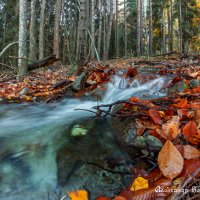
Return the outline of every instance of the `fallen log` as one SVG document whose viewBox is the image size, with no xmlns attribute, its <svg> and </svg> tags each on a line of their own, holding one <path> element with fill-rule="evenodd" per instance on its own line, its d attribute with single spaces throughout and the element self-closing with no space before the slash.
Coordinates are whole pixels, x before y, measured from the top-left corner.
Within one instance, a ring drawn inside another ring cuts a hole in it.
<svg viewBox="0 0 200 200">
<path fill-rule="evenodd" d="M 56 55 L 51 55 L 49 56 L 44 58 L 28 65 L 28 71 L 44 67 L 52 64 L 60 60 L 59 58 L 56 58 Z"/>
</svg>

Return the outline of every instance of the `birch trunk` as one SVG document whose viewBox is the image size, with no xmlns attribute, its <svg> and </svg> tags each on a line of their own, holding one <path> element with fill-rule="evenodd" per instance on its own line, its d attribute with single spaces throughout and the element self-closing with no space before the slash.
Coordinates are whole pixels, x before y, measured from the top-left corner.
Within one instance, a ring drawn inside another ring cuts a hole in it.
<svg viewBox="0 0 200 200">
<path fill-rule="evenodd" d="M 18 58 L 19 56 L 18 65 L 18 75 L 24 75 L 26 74 L 28 70 L 27 53 L 27 0 L 19 0 L 19 41 Z M 23 59 L 20 59 L 21 58 Z"/>
</svg>

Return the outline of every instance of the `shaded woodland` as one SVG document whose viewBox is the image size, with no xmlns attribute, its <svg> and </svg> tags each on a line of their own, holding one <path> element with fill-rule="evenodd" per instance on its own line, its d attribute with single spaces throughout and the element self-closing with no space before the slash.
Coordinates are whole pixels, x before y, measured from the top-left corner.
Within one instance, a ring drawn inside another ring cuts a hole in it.
<svg viewBox="0 0 200 200">
<path fill-rule="evenodd" d="M 0 0 L 0 7 L 0 38 L 2 51 L 0 55 L 0 59 L 1 67 L 14 68 L 20 74 L 25 74 L 28 69 L 27 65 L 37 60 L 41 59 L 54 53 L 60 60 L 60 64 L 64 65 L 71 64 L 80 64 L 81 60 L 85 59 L 98 60 L 106 60 L 116 58 L 138 56 L 149 56 L 177 51 L 184 54 L 190 52 L 198 52 L 200 48 L 200 4 L 199 0 L 189 0 L 185 1 L 179 0 L 169 0 L 165 1 L 151 0 L 55 0 L 38 0 Z M 4 49 L 10 44 L 9 48 Z"/>
</svg>

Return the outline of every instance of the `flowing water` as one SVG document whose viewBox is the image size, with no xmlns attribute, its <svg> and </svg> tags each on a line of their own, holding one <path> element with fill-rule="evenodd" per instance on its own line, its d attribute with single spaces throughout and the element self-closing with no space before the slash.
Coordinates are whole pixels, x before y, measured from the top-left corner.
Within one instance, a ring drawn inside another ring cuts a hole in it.
<svg viewBox="0 0 200 200">
<path fill-rule="evenodd" d="M 63 191 L 68 191 L 78 189 L 86 184 L 89 189 L 97 187 L 95 184 L 99 175 L 90 165 L 90 170 L 96 174 L 91 175 L 89 169 L 82 164 L 82 160 L 88 159 L 89 161 L 93 161 L 113 152 L 118 152 L 117 147 L 112 137 L 111 131 L 105 121 L 98 122 L 89 118 L 94 115 L 92 113 L 74 109 L 92 109 L 93 106 L 103 103 L 111 103 L 118 100 L 126 99 L 132 96 L 137 96 L 145 98 L 155 98 L 165 95 L 165 93 L 158 92 L 169 79 L 158 77 L 143 84 L 136 80 L 130 84 L 128 80 L 118 76 L 114 76 L 110 83 L 108 83 L 106 92 L 101 102 L 89 100 L 66 99 L 61 102 L 53 104 L 43 104 L 37 105 L 23 104 L 1 105 L 0 110 L 0 200 L 8 199 L 12 200 L 23 199 L 28 200 L 33 199 L 37 200 L 54 199 L 59 199 L 59 195 L 64 195 Z M 80 122 L 84 123 L 89 131 L 87 135 L 82 137 L 86 139 L 75 138 L 70 135 L 71 126 Z M 66 154 L 69 156 L 65 163 L 61 164 Z M 93 180 L 94 184 L 89 185 L 88 180 Z M 69 172 L 66 179 L 65 171 Z M 98 185 L 98 187 L 105 187 L 102 185 Z M 106 184 L 114 185 L 111 182 Z"/>
</svg>

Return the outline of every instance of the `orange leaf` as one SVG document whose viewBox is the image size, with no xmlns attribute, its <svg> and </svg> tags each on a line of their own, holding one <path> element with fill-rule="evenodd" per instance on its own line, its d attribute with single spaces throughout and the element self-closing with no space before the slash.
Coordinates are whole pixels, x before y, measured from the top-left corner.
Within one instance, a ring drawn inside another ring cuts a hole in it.
<svg viewBox="0 0 200 200">
<path fill-rule="evenodd" d="M 182 156 L 180 153 L 172 143 L 170 140 L 167 140 L 165 144 L 159 153 L 158 158 L 158 164 L 161 171 L 166 178 L 172 179 L 178 176 L 181 172 L 183 168 L 183 163 L 184 161 Z"/>
<path fill-rule="evenodd" d="M 171 120 L 170 120 L 166 123 L 162 125 L 162 131 L 161 135 L 164 139 L 168 139 L 172 140 L 176 138 L 179 133 L 180 117 L 178 116 L 173 116 Z"/>
<path fill-rule="evenodd" d="M 179 102 L 178 103 L 173 105 L 174 107 L 179 108 L 183 108 L 181 109 L 185 108 L 188 108 L 188 104 L 186 103 L 188 103 L 187 99 L 179 99 Z"/>
<path fill-rule="evenodd" d="M 70 200 L 88 200 L 88 192 L 85 190 L 79 190 L 70 192 L 67 193 L 70 198 Z"/>
<path fill-rule="evenodd" d="M 151 118 L 154 122 L 155 123 L 159 125 L 162 125 L 163 121 L 161 116 L 159 112 L 160 111 L 158 111 L 154 109 L 150 109 L 149 112 L 149 114 Z"/>
<path fill-rule="evenodd" d="M 193 121 L 189 121 L 183 128 L 183 133 L 186 137 L 189 142 L 193 144 L 195 144 L 197 143 L 193 141 L 194 134 L 195 136 L 197 133 L 197 127 L 195 122 Z"/>
<path fill-rule="evenodd" d="M 192 89 L 193 92 L 196 93 L 200 93 L 200 86 L 197 87 Z"/>
<path fill-rule="evenodd" d="M 199 150 L 190 145 L 184 145 L 184 149 L 183 156 L 185 159 L 196 159 L 200 157 L 200 152 L 198 151 Z"/>
</svg>

